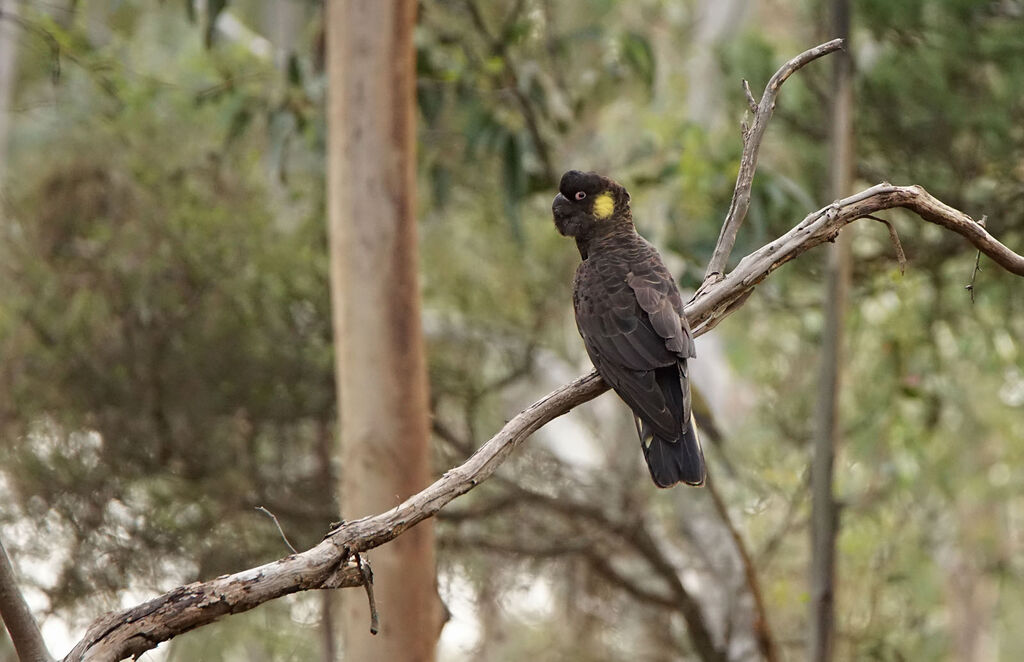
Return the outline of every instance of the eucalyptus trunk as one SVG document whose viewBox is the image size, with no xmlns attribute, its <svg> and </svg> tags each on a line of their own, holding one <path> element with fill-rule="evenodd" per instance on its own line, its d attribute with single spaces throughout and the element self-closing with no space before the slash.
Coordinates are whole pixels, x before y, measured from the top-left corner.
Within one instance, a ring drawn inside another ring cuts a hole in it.
<svg viewBox="0 0 1024 662">
<path fill-rule="evenodd" d="M 415 67 L 413 43 L 416 3 L 412 0 L 340 0 L 327 2 L 328 97 L 328 211 L 330 228 L 331 284 L 340 421 L 340 505 L 346 520 L 386 510 L 430 484 L 428 392 L 417 273 L 417 232 L 414 214 L 415 188 Z M 338 616 L 345 660 L 432 661 L 442 621 L 436 582 L 433 526 L 427 520 L 391 543 L 369 553 L 381 626 L 379 635 L 372 636 L 366 596 L 360 591 L 344 591 Z"/>
</svg>

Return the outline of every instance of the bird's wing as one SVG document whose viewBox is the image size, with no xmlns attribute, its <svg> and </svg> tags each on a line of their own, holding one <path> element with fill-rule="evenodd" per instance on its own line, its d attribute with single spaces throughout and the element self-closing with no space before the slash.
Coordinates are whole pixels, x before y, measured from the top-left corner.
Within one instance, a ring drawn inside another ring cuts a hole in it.
<svg viewBox="0 0 1024 662">
<path fill-rule="evenodd" d="M 691 332 L 683 310 L 682 298 L 671 275 L 656 254 L 651 259 L 632 264 L 626 280 L 629 287 L 633 292 L 640 307 L 647 315 L 654 330 L 665 342 L 666 348 L 682 358 L 695 358 L 695 349 Z"/>
<path fill-rule="evenodd" d="M 652 261 L 648 255 L 636 265 L 631 264 L 626 278 L 621 277 L 624 270 L 610 269 L 603 273 L 596 269 L 586 270 L 578 284 L 575 306 L 577 323 L 588 353 L 599 372 L 638 415 L 642 416 L 655 431 L 669 439 L 678 438 L 683 422 L 689 419 L 689 390 L 683 382 L 686 357 L 692 355 L 693 343 L 685 323 L 675 311 L 676 305 L 681 310 L 681 299 L 672 279 L 655 254 Z"/>
</svg>

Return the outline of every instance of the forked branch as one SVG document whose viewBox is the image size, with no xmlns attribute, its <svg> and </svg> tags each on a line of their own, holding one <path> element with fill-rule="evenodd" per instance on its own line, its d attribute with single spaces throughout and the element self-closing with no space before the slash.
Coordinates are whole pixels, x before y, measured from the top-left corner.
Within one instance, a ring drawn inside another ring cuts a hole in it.
<svg viewBox="0 0 1024 662">
<path fill-rule="evenodd" d="M 795 72 L 810 62 L 842 48 L 844 44 L 843 39 L 835 39 L 810 49 L 789 60 L 770 78 L 759 103 L 755 100 L 746 79 L 743 83 L 743 90 L 753 117 L 750 126 L 744 124 L 742 132 L 743 148 L 739 169 L 732 199 L 715 248 L 707 266 L 704 278 L 705 282 L 719 279 L 724 275 L 728 259 L 737 237 L 739 229 L 749 208 L 752 184 L 761 145 L 767 125 L 773 114 L 782 84 Z"/>
<path fill-rule="evenodd" d="M 1002 268 L 1016 275 L 1024 276 L 1024 256 L 1016 253 L 994 238 L 983 226 L 966 214 L 941 202 L 919 186 L 898 186 L 882 183 L 843 199 L 810 214 L 784 235 L 747 256 L 723 279 L 702 289 L 685 309 L 696 334 L 710 329 L 742 303 L 754 287 L 779 266 L 818 245 L 834 239 L 844 225 L 886 209 L 905 208 L 914 212 L 924 220 L 941 226 L 961 235 Z"/>
</svg>

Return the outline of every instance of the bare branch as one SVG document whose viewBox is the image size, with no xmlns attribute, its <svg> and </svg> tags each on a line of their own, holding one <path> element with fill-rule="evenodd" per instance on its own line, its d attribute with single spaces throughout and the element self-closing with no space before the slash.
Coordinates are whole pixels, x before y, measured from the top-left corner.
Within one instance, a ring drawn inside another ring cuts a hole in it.
<svg viewBox="0 0 1024 662">
<path fill-rule="evenodd" d="M 607 384 L 593 371 L 557 389 L 518 414 L 462 464 L 446 472 L 439 480 L 393 509 L 341 525 L 314 548 L 256 568 L 175 589 L 140 606 L 105 616 L 96 621 L 65 660 L 116 660 L 141 653 L 185 631 L 213 622 L 225 614 L 245 611 L 273 599 L 302 590 L 362 586 L 364 581 L 356 554 L 387 543 L 487 479 L 519 444 L 546 423 L 608 390 Z M 812 213 L 783 236 L 742 259 L 727 277 L 708 285 L 684 309 L 696 336 L 702 335 L 739 307 L 761 281 L 783 264 L 818 245 L 833 240 L 844 225 L 881 210 L 902 207 L 917 213 L 921 218 L 961 234 L 986 255 L 1009 272 L 1024 276 L 1024 257 L 1008 249 L 969 216 L 940 202 L 918 186 L 901 187 L 882 183 Z M 681 601 L 680 584 L 672 587 Z"/>
<path fill-rule="evenodd" d="M 755 286 L 781 265 L 816 246 L 834 239 L 844 225 L 882 210 L 902 207 L 913 211 L 924 220 L 944 227 L 964 237 L 996 263 L 1013 274 L 1024 276 L 1024 257 L 1011 250 L 996 239 L 968 215 L 941 202 L 919 186 L 898 186 L 882 183 L 841 200 L 810 214 L 783 236 L 743 258 L 728 276 L 712 284 L 705 284 L 686 308 L 687 317 L 697 334 L 712 328 L 745 300 Z"/>
<path fill-rule="evenodd" d="M 760 146 L 768 123 L 774 111 L 778 94 L 783 83 L 795 72 L 812 61 L 842 48 L 844 43 L 842 39 L 835 39 L 810 49 L 786 62 L 770 79 L 759 103 L 755 103 L 747 81 L 743 81 L 745 96 L 753 114 L 752 124 L 742 132 L 744 146 L 732 200 L 716 246 L 705 273 L 705 285 L 711 279 L 719 279 L 724 275 L 727 262 L 741 225 L 749 208 L 752 183 L 757 164 Z"/>
<path fill-rule="evenodd" d="M 897 232 L 892 223 L 885 219 L 871 215 L 867 215 L 863 218 L 874 220 L 885 225 L 889 233 L 890 239 L 893 244 L 896 251 L 898 264 L 901 275 L 905 274 L 906 262 L 907 264 L 906 256 Z M 980 250 L 978 254 L 978 259 L 980 259 Z M 983 224 L 983 219 L 979 222 Z"/>
<path fill-rule="evenodd" d="M 363 585 L 367 596 L 371 619 L 370 628 L 371 634 L 376 635 L 379 633 L 379 619 L 373 587 L 373 573 L 369 563 L 363 556 L 357 555 L 358 562 Z"/>
<path fill-rule="evenodd" d="M 261 566 L 208 581 L 181 586 L 136 607 L 106 615 L 96 620 L 64 660 L 117 660 L 138 655 L 179 634 L 210 623 L 226 614 L 242 612 L 279 597 L 304 590 L 364 586 L 370 589 L 370 579 L 360 553 L 389 542 L 490 477 L 513 450 L 543 425 L 605 392 L 609 388 L 593 370 L 545 396 L 515 416 L 501 430 L 460 465 L 446 472 L 439 480 L 389 511 L 342 524 L 314 548 Z M 1004 246 L 969 216 L 940 202 L 918 186 L 900 187 L 882 183 L 810 214 L 785 235 L 742 259 L 734 270 L 724 277 L 725 266 L 748 207 L 759 147 L 781 85 L 793 73 L 811 61 L 842 47 L 842 40 L 833 40 L 809 50 L 786 63 L 770 80 L 756 108 L 751 126 L 744 130 L 744 149 L 732 203 L 700 291 L 684 309 L 696 337 L 706 332 L 742 305 L 755 286 L 781 265 L 823 242 L 832 241 L 844 225 L 882 210 L 904 206 L 924 219 L 960 234 L 1007 271 L 1024 276 L 1024 257 Z M 701 642 L 703 616 L 697 602 L 688 594 L 677 573 L 644 528 L 631 534 L 631 543 L 669 583 L 676 604 L 690 626 L 695 646 L 705 659 L 715 659 L 724 654 L 715 647 L 709 635 Z M 0 577 L 0 597 L 6 597 L 5 588 L 14 585 Z M 743 86 L 749 103 L 755 101 L 747 85 Z M 376 612 L 370 592 L 372 620 Z M 50 659 L 44 656 L 26 659 Z"/>
<path fill-rule="evenodd" d="M 103 616 L 95 622 L 64 660 L 118 660 L 138 655 L 181 633 L 212 622 L 224 615 L 248 610 L 270 600 L 302 590 L 362 586 L 364 582 L 357 554 L 388 542 L 421 521 L 434 515 L 449 502 L 487 479 L 513 450 L 532 433 L 554 418 L 606 391 L 608 386 L 593 372 L 558 389 L 518 414 L 463 464 L 446 472 L 438 481 L 389 511 L 343 524 L 312 549 L 256 568 L 177 588 L 137 607 Z"/>
<path fill-rule="evenodd" d="M 18 586 L 13 567 L 1 540 L 0 542 L 0 615 L 7 629 L 16 650 L 20 662 L 51 662 L 52 658 L 46 646 L 36 622 Z"/>
<path fill-rule="evenodd" d="M 615 568 L 608 557 L 609 549 L 590 540 L 581 543 L 577 536 L 568 537 L 572 544 L 518 547 L 507 544 L 496 544 L 491 541 L 469 541 L 479 548 L 500 550 L 537 557 L 574 554 L 583 557 L 595 572 L 639 601 L 677 611 L 683 617 L 695 654 L 705 662 L 719 662 L 727 657 L 723 648 L 717 645 L 698 601 L 684 586 L 677 570 L 642 519 L 630 518 L 624 521 L 591 504 L 541 493 L 527 488 L 515 481 L 500 475 L 493 478 L 506 487 L 509 493 L 504 497 L 470 509 L 455 509 L 454 516 L 452 508 L 439 512 L 438 516 L 454 522 L 474 518 L 488 517 L 521 503 L 532 510 L 541 507 L 572 522 L 583 521 L 587 536 L 591 537 L 597 532 L 618 539 L 610 548 L 620 554 L 630 549 L 650 566 L 637 574 L 645 577 L 660 576 L 671 592 L 668 596 L 662 591 L 650 591 Z M 452 439 L 453 444 L 461 448 L 470 444 Z M 464 537 L 459 543 L 467 544 Z"/>
<path fill-rule="evenodd" d="M 758 110 L 758 103 L 754 97 L 750 88 L 749 83 L 746 79 L 742 79 L 742 84 L 743 90 L 751 113 L 756 114 Z"/>
<path fill-rule="evenodd" d="M 975 283 L 978 272 L 981 271 L 980 260 L 982 251 L 979 249 L 976 255 L 976 259 L 969 284 L 964 288 L 969 292 L 972 305 L 975 301 Z M 980 226 L 985 227 L 987 219 L 987 216 L 983 216 L 978 222 Z"/>
<path fill-rule="evenodd" d="M 136 656 L 179 634 L 214 621 L 224 615 L 246 611 L 270 600 L 303 590 L 362 586 L 363 579 L 357 558 L 326 541 L 308 551 L 234 574 L 222 576 L 207 582 L 198 582 L 181 586 L 136 607 L 102 616 L 91 625 L 83 638 L 63 660 L 111 661 Z"/>
<path fill-rule="evenodd" d="M 262 512 L 271 518 L 275 524 L 283 541 L 293 554 L 298 553 L 287 537 L 282 528 L 278 519 L 274 513 L 262 506 L 256 506 L 255 510 Z"/>
</svg>

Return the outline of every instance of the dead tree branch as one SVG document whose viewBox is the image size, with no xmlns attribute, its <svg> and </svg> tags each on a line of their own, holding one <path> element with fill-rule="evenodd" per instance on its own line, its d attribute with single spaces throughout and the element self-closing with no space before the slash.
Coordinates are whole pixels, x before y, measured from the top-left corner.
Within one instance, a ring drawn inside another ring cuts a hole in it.
<svg viewBox="0 0 1024 662">
<path fill-rule="evenodd" d="M 595 373 L 590 373 L 558 389 L 518 414 L 496 435 L 461 465 L 448 471 L 435 483 L 389 511 L 343 524 L 312 549 L 259 567 L 174 589 L 137 607 L 103 616 L 95 622 L 64 660 L 118 660 L 138 655 L 179 634 L 212 622 L 224 615 L 248 610 L 270 600 L 302 590 L 362 586 L 364 580 L 357 554 L 392 540 L 416 524 L 434 515 L 448 503 L 488 478 L 517 445 L 546 423 L 604 392 L 608 388 Z"/>
<path fill-rule="evenodd" d="M 21 662 L 51 662 L 52 658 L 46 646 L 36 622 L 19 588 L 12 564 L 3 545 L 0 540 L 0 618 L 4 622 Z"/>
<path fill-rule="evenodd" d="M 727 262 L 750 204 L 750 195 L 760 147 L 767 125 L 773 114 L 778 94 L 783 83 L 795 72 L 812 61 L 842 48 L 844 43 L 842 39 L 834 39 L 806 51 L 786 62 L 770 79 L 759 102 L 755 101 L 747 81 L 743 81 L 744 93 L 753 115 L 752 123 L 743 129 L 743 151 L 732 200 L 716 246 L 706 269 L 704 280 L 719 279 L 724 275 Z"/>
<path fill-rule="evenodd" d="M 969 284 L 964 288 L 969 292 L 972 305 L 975 301 L 975 283 L 978 272 L 981 271 L 980 261 L 981 255 L 981 251 L 979 250 L 976 255 L 976 259 Z M 988 218 L 984 215 L 977 223 L 983 227 L 984 227 Z"/>
<path fill-rule="evenodd" d="M 542 425 L 609 390 L 596 372 L 591 372 L 550 393 L 515 416 L 464 463 L 446 472 L 438 481 L 389 511 L 343 524 L 313 549 L 246 571 L 180 587 L 135 608 L 107 615 L 96 621 L 65 660 L 116 660 L 139 654 L 183 632 L 212 622 L 225 614 L 241 612 L 278 597 L 303 590 L 362 586 L 363 578 L 355 555 L 389 542 L 490 477 L 511 452 Z M 757 284 L 782 265 L 814 247 L 832 240 L 846 224 L 886 209 L 907 208 L 926 220 L 960 234 L 1005 270 L 1024 277 L 1024 257 L 1003 245 L 968 215 L 941 202 L 918 186 L 898 186 L 882 183 L 812 213 L 783 236 L 742 259 L 723 280 L 710 284 L 687 305 L 686 313 L 696 336 L 705 333 L 740 306 Z"/>
<path fill-rule="evenodd" d="M 809 214 L 786 234 L 745 257 L 725 278 L 702 289 L 686 308 L 687 317 L 697 334 L 714 327 L 745 300 L 755 286 L 781 265 L 822 243 L 834 240 L 843 226 L 886 209 L 904 208 L 914 212 L 923 219 L 961 235 L 997 264 L 1015 275 L 1024 276 L 1024 256 L 1014 252 L 988 233 L 986 229 L 968 215 L 941 202 L 919 186 L 897 186 L 881 183 Z"/>
<path fill-rule="evenodd" d="M 391 510 L 343 524 L 312 549 L 255 568 L 174 589 L 139 606 L 106 615 L 96 620 L 65 660 L 117 660 L 138 655 L 179 634 L 210 623 L 224 615 L 246 611 L 272 599 L 303 590 L 363 586 L 366 580 L 358 554 L 389 542 L 489 478 L 514 449 L 544 424 L 609 390 L 596 372 L 591 372 L 550 393 L 515 416 L 464 463 L 446 472 L 439 480 Z M 749 193 L 758 147 L 781 84 L 795 71 L 814 59 L 842 47 L 838 40 L 818 46 L 791 60 L 771 78 L 745 139 L 744 153 L 734 199 L 702 289 L 684 309 L 696 336 L 704 334 L 742 305 L 758 283 L 783 264 L 818 245 L 833 240 L 845 225 L 880 211 L 901 207 L 913 211 L 923 219 L 959 233 L 1005 270 L 1024 277 L 1024 257 L 1004 246 L 968 215 L 941 202 L 920 187 L 880 184 L 811 213 L 783 236 L 742 259 L 730 274 L 721 276 L 749 202 Z M 678 602 L 687 596 L 672 565 L 665 565 L 663 574 L 677 576 L 672 588 Z M 686 604 L 694 609 L 688 621 L 700 618 L 698 606 Z M 646 541 L 643 548 L 657 558 Z"/>
<path fill-rule="evenodd" d="M 458 541 L 462 545 L 472 542 L 478 547 L 536 557 L 574 554 L 584 559 L 593 571 L 640 602 L 676 611 L 683 617 L 695 654 L 705 662 L 721 662 L 727 658 L 725 651 L 717 644 L 697 598 L 688 591 L 680 579 L 681 573 L 665 553 L 655 534 L 641 518 L 628 518 L 624 520 L 590 504 L 541 493 L 527 488 L 503 475 L 493 478 L 510 492 L 503 498 L 469 509 L 450 509 L 440 512 L 437 516 L 455 522 L 492 516 L 521 504 L 532 511 L 542 508 L 560 516 L 569 522 L 583 520 L 588 540 L 578 541 L 579 535 L 570 535 L 569 539 L 576 541 L 573 545 L 547 546 L 543 548 L 523 547 L 491 541 L 468 541 L 464 536 Z M 613 565 L 609 549 L 615 550 L 615 557 L 632 550 L 647 566 L 638 574 L 645 577 L 660 577 L 668 590 L 652 591 L 621 572 Z M 459 449 L 471 445 L 435 423 L 447 440 Z M 560 539 L 559 534 L 548 532 L 541 537 Z M 596 543 L 605 538 L 614 538 L 614 543 Z"/>
<path fill-rule="evenodd" d="M 285 534 L 277 517 L 273 512 L 263 506 L 256 506 L 255 509 L 263 513 L 272 519 L 282 539 L 286 545 L 293 554 L 298 553 L 297 551 Z"/>
</svg>

